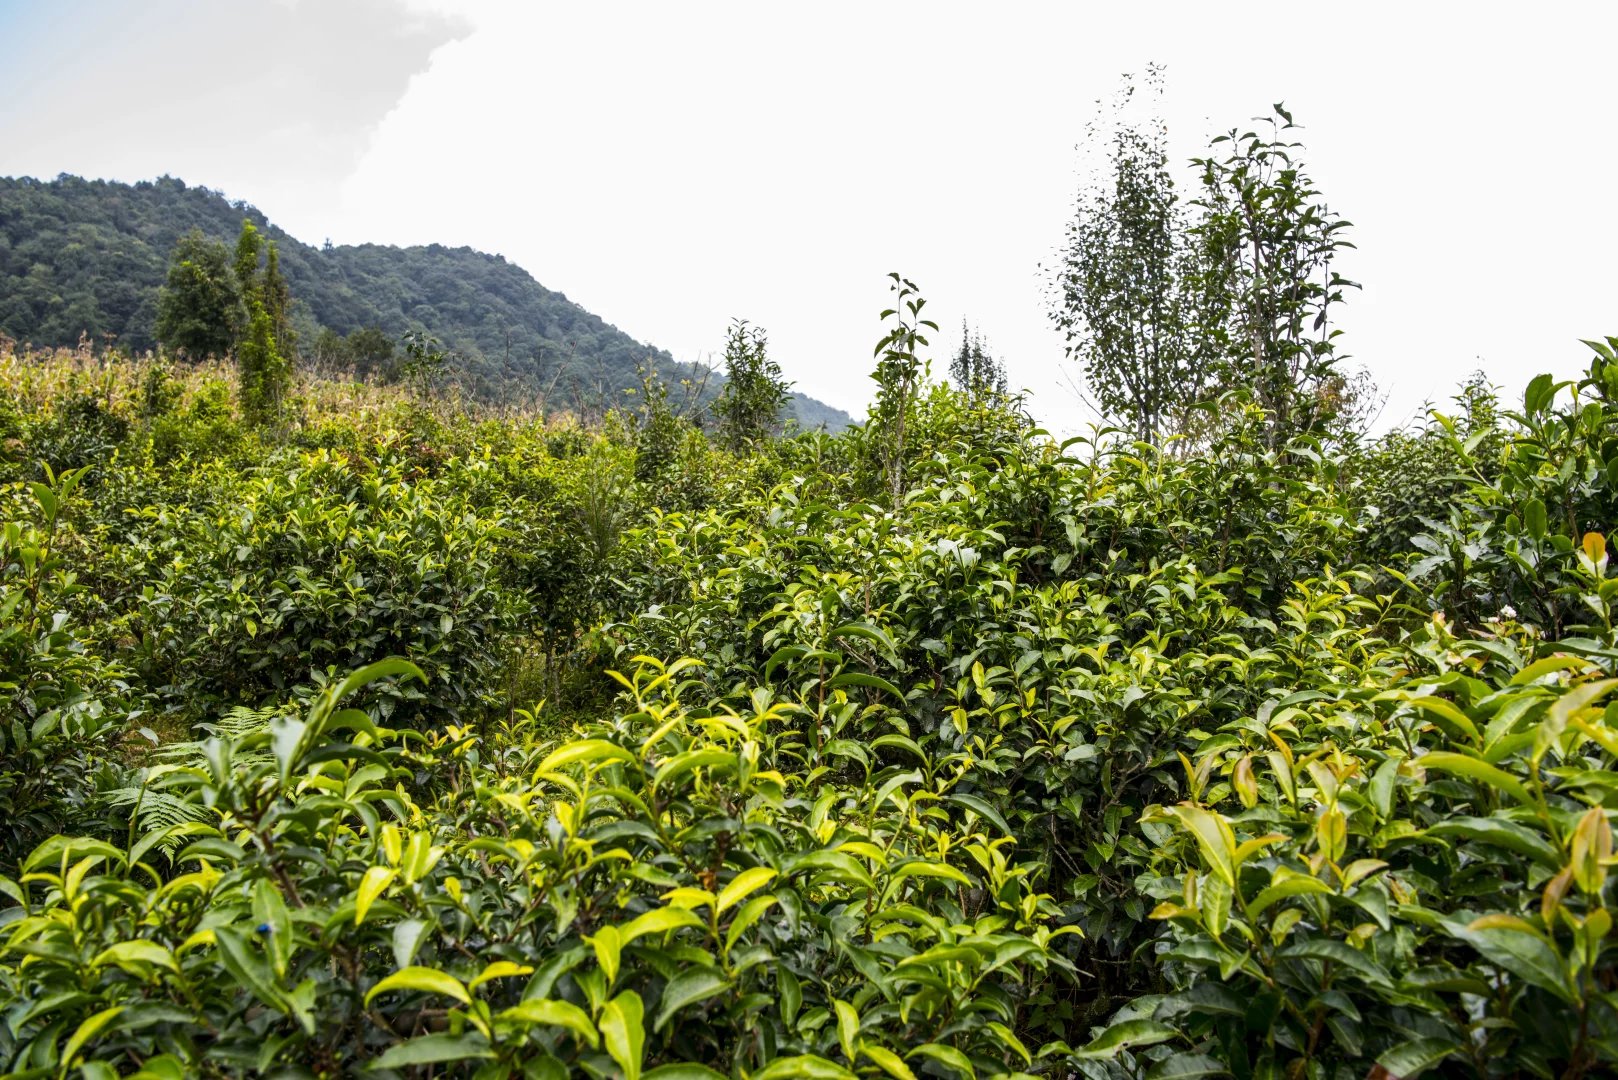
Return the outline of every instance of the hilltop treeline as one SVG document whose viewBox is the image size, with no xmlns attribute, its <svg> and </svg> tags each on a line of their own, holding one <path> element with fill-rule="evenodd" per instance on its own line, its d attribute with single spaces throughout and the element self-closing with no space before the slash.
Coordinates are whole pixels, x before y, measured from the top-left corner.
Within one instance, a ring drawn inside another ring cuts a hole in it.
<svg viewBox="0 0 1618 1080">
<path fill-rule="evenodd" d="M 191 229 L 214 241 L 233 245 L 245 218 L 276 246 L 294 301 L 291 317 L 306 362 L 321 361 L 322 329 L 341 338 L 373 329 L 394 346 L 411 331 L 432 334 L 457 356 L 455 376 L 472 396 L 491 401 L 548 399 L 552 406 L 599 413 L 618 404 L 625 390 L 639 389 L 643 367 L 671 386 L 690 379 L 711 397 L 723 383 L 616 329 L 502 258 L 467 248 L 305 245 L 275 226 L 253 207 L 170 177 L 133 185 L 63 176 L 51 181 L 0 177 L 0 334 L 41 347 L 74 347 L 85 334 L 95 348 L 110 344 L 137 355 L 158 347 L 158 296 L 175 249 Z M 847 414 L 801 395 L 793 395 L 794 417 L 806 428 L 843 426 Z"/>
</svg>

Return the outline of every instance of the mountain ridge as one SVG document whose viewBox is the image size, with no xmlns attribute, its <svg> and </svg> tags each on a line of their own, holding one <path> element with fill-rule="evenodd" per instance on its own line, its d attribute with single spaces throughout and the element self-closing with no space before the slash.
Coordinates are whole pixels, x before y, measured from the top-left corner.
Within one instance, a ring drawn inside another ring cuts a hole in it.
<svg viewBox="0 0 1618 1080">
<path fill-rule="evenodd" d="M 514 261 L 466 246 L 358 244 L 313 246 L 295 238 L 250 204 L 169 176 L 134 184 L 62 175 L 53 180 L 0 177 L 0 334 L 40 346 L 73 346 L 82 334 L 138 352 L 155 348 L 156 301 L 175 242 L 193 228 L 230 245 L 245 218 L 275 242 L 294 297 L 293 320 L 304 346 L 311 345 L 323 327 L 342 335 L 373 325 L 395 340 L 411 329 L 431 333 L 462 358 L 457 375 L 472 395 L 487 400 L 544 399 L 577 408 L 606 408 L 640 386 L 643 365 L 674 387 L 689 379 L 693 395 L 705 400 L 718 391 L 724 377 L 637 339 L 541 283 Z M 846 412 L 796 393 L 789 406 L 800 427 L 837 429 L 852 422 Z"/>
</svg>

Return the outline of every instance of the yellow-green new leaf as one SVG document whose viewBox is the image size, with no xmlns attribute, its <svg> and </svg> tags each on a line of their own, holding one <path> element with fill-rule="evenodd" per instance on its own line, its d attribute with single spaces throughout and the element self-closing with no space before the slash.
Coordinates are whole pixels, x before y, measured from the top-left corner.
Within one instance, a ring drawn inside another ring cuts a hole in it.
<svg viewBox="0 0 1618 1080">
<path fill-rule="evenodd" d="M 62 1063 L 62 1071 L 64 1075 L 71 1068 L 78 1053 L 93 1037 L 124 1012 L 124 1006 L 115 1006 L 100 1011 L 88 1017 L 80 1023 L 64 1046 L 60 1059 Z"/>
<path fill-rule="evenodd" d="M 468 985 L 468 990 L 474 990 L 481 985 L 494 979 L 514 977 L 531 974 L 534 970 L 532 966 L 518 964 L 511 961 L 500 960 L 489 963 Z"/>
<path fill-rule="evenodd" d="M 833 1004 L 837 1019 L 837 1028 L 839 1043 L 847 1060 L 853 1064 L 856 1059 L 856 1045 L 860 1026 L 858 1014 L 854 1007 L 849 1003 L 840 999 L 834 999 Z"/>
<path fill-rule="evenodd" d="M 717 898 L 716 911 L 721 914 L 778 876 L 777 871 L 767 867 L 752 867 L 741 872 L 720 891 Z"/>
<path fill-rule="evenodd" d="M 666 906 L 646 912 L 627 923 L 617 928 L 621 945 L 626 945 L 641 936 L 691 926 L 703 926 L 702 919 L 687 908 L 678 906 Z"/>
<path fill-rule="evenodd" d="M 736 942 L 745 931 L 757 922 L 767 909 L 777 903 L 777 897 L 773 894 L 766 894 L 750 900 L 739 910 L 732 920 L 726 935 L 725 944 L 727 951 L 735 946 Z"/>
<path fill-rule="evenodd" d="M 633 764 L 636 759 L 630 752 L 606 740 L 598 739 L 586 739 L 567 743 L 547 756 L 536 771 L 536 776 L 554 772 L 567 765 L 579 762 L 592 763 L 602 761 L 620 761 Z"/>
<path fill-rule="evenodd" d="M 169 949 L 157 943 L 144 940 L 134 940 L 116 944 L 100 951 L 91 962 L 91 967 L 100 967 L 111 964 L 138 976 L 143 975 L 142 968 L 159 967 L 178 972 L 178 964 Z"/>
<path fill-rule="evenodd" d="M 1170 809 L 1193 836 L 1211 870 L 1228 885 L 1234 887 L 1236 842 L 1229 824 L 1220 816 L 1189 803 L 1183 803 Z"/>
<path fill-rule="evenodd" d="M 945 863 L 919 860 L 907 863 L 893 872 L 891 880 L 895 882 L 908 877 L 926 877 L 947 879 L 971 887 L 972 881 L 963 871 Z"/>
<path fill-rule="evenodd" d="M 526 1025 L 543 1024 L 566 1028 L 594 1050 L 600 1046 L 600 1038 L 595 1026 L 584 1011 L 572 1003 L 559 1000 L 535 1000 L 521 1003 L 499 1013 L 496 1019 L 503 1023 L 514 1023 Z"/>
<path fill-rule="evenodd" d="M 861 1047 L 862 1053 L 896 1080 L 916 1080 L 915 1075 L 899 1056 L 882 1047 L 863 1043 Z"/>
<path fill-rule="evenodd" d="M 584 938 L 592 947 L 609 986 L 614 982 L 619 968 L 622 940 L 620 933 L 616 927 L 604 926 L 594 935 Z"/>
<path fill-rule="evenodd" d="M 607 1052 L 623 1071 L 624 1080 L 640 1080 L 644 1050 L 643 1002 L 635 991 L 625 991 L 607 1003 L 603 1010 L 599 1025 Z"/>
<path fill-rule="evenodd" d="M 926 1043 L 912 1049 L 906 1056 L 913 1057 L 919 1054 L 929 1058 L 953 1070 L 958 1074 L 971 1080 L 975 1080 L 976 1074 L 974 1066 L 964 1053 L 951 1046 L 935 1043 Z"/>
<path fill-rule="evenodd" d="M 455 977 L 437 969 L 412 965 L 384 978 L 371 988 L 364 999 L 367 1006 L 379 994 L 395 990 L 414 990 L 444 995 L 466 1004 L 471 1003 L 471 997 L 466 987 Z"/>
<path fill-rule="evenodd" d="M 1330 885 L 1316 878 L 1299 875 L 1284 879 L 1263 889 L 1245 909 L 1250 920 L 1256 919 L 1262 912 L 1278 901 L 1290 897 L 1306 895 L 1328 895 L 1334 892 Z"/>
<path fill-rule="evenodd" d="M 753 1080 L 856 1080 L 855 1074 L 835 1063 L 815 1055 L 799 1055 L 774 1060 L 753 1075 Z"/>
<path fill-rule="evenodd" d="M 1479 733 L 1473 721 L 1463 712 L 1448 700 L 1428 695 L 1407 698 L 1408 703 L 1433 717 L 1446 726 L 1463 734 L 1474 744 L 1480 743 Z"/>
<path fill-rule="evenodd" d="M 356 891 L 355 908 L 355 926 L 361 925 L 372 904 L 387 888 L 397 875 L 397 871 L 390 867 L 374 866 L 367 869 Z"/>
<path fill-rule="evenodd" d="M 1432 751 L 1417 759 L 1417 763 L 1424 768 L 1457 774 L 1505 792 L 1524 804 L 1533 805 L 1534 801 L 1527 789 L 1517 778 L 1486 762 L 1457 753 L 1442 751 Z"/>
<path fill-rule="evenodd" d="M 1013 1050 L 1024 1060 L 1025 1064 L 1031 1064 L 1032 1056 L 1020 1039 L 1005 1024 L 991 1021 L 985 1026 L 996 1035 L 1004 1045 Z"/>
</svg>

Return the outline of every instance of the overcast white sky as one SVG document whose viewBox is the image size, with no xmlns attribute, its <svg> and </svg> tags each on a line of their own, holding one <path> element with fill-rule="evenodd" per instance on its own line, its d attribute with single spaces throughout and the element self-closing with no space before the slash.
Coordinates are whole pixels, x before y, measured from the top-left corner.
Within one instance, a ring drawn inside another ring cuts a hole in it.
<svg viewBox="0 0 1618 1080">
<path fill-rule="evenodd" d="M 1082 422 L 1039 269 L 1059 246 L 1085 159 L 1075 144 L 1120 75 L 1158 61 L 1169 69 L 1165 110 L 1178 157 L 1283 99 L 1303 126 L 1311 172 L 1333 205 L 1357 225 L 1346 274 L 1366 284 L 1344 313 L 1345 347 L 1390 396 L 1382 426 L 1403 421 L 1480 366 L 1514 394 L 1538 370 L 1571 375 L 1584 366 L 1582 338 L 1618 332 L 1618 90 L 1610 63 L 1618 4 L 898 3 L 506 3 L 499 0 L 52 0 L 0 0 L 8 76 L 0 104 L 0 174 L 50 177 L 62 172 L 132 181 L 168 173 L 248 201 L 304 241 L 465 244 L 501 254 L 631 334 L 692 360 L 717 352 L 732 315 L 766 326 L 774 354 L 801 390 L 857 413 L 864 408 L 889 269 L 916 279 L 945 330 L 934 354 L 940 372 L 964 315 L 988 336 L 1044 421 L 1069 431 Z"/>
</svg>

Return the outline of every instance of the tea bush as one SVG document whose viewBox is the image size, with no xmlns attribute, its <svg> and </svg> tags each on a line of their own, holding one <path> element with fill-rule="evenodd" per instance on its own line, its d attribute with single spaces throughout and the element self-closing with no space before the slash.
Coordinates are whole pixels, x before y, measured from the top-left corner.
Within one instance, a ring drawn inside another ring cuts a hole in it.
<svg viewBox="0 0 1618 1080">
<path fill-rule="evenodd" d="M 0 1064 L 19 1077 L 307 1076 L 890 1077 L 1598 1077 L 1618 1063 L 1610 909 L 1618 708 L 1611 569 L 1618 343 L 1602 342 L 1583 380 L 1535 379 L 1518 410 L 1474 383 L 1455 414 L 1377 442 L 1277 437 L 1265 413 L 1231 396 L 1194 445 L 1151 446 L 1106 430 L 1058 444 L 1009 402 L 907 383 L 902 440 L 878 426 L 721 447 L 693 426 L 648 437 L 641 418 L 497 417 L 399 389 L 305 378 L 277 430 L 244 427 L 220 373 L 73 354 L 0 357 L 0 380 L 15 406 L 1 514 L 0 678 L 8 704 L 0 751 Z M 63 423 L 89 387 L 107 417 L 63 473 Z"/>
</svg>

